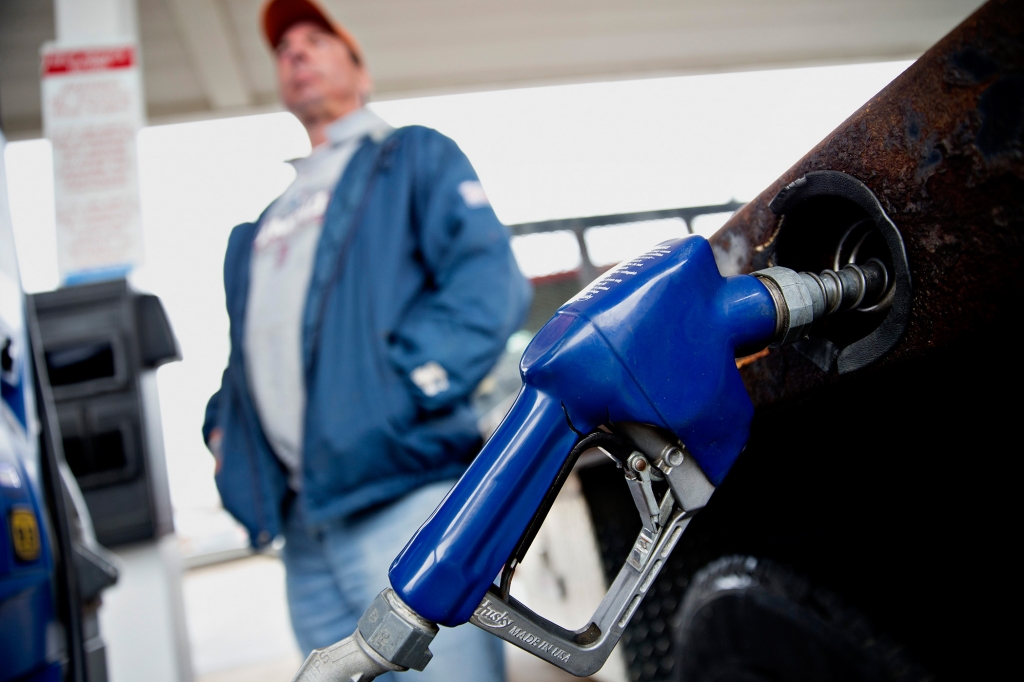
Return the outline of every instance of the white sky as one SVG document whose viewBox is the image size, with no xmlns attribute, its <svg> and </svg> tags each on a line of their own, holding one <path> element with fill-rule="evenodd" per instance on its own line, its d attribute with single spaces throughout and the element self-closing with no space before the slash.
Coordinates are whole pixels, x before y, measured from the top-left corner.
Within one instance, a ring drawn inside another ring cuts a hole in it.
<svg viewBox="0 0 1024 682">
<path fill-rule="evenodd" d="M 393 125 L 425 124 L 454 138 L 471 159 L 500 219 L 509 224 L 547 219 L 712 204 L 751 199 L 909 65 L 909 61 L 698 76 L 510 90 L 373 103 L 372 108 Z M 199 434 L 206 399 L 216 390 L 229 351 L 220 268 L 228 235 L 234 224 L 252 219 L 289 184 L 294 173 L 284 160 L 307 154 L 310 146 L 299 123 L 286 113 L 146 128 L 138 137 L 146 264 L 132 276 L 136 285 L 162 296 L 186 359 L 158 371 L 173 502 L 179 510 L 217 506 L 218 500 L 212 481 L 212 463 Z M 52 170 L 49 142 L 38 140 L 8 144 L 5 154 L 12 217 L 25 290 L 32 292 L 57 286 Z M 553 236 L 532 251 L 552 261 L 545 265 L 526 253 L 524 270 L 569 267 L 579 256 L 574 242 Z M 596 248 L 595 260 L 613 262 L 617 248 L 629 249 L 612 232 L 588 234 L 588 248 Z M 653 238 L 671 232 L 673 224 L 638 225 L 634 236 Z M 728 216 L 706 216 L 695 229 L 710 235 Z M 517 245 L 517 252 L 530 252 L 532 247 Z"/>
</svg>

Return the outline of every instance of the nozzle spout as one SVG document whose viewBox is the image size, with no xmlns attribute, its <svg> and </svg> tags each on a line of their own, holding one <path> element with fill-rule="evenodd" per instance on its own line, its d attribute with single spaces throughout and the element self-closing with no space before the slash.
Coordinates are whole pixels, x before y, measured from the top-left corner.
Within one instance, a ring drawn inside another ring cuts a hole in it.
<svg viewBox="0 0 1024 682">
<path fill-rule="evenodd" d="M 768 288 L 777 310 L 776 327 L 773 346 L 777 347 L 805 338 L 814 322 L 826 316 L 849 310 L 873 309 L 884 306 L 891 282 L 887 268 L 880 260 L 873 258 L 862 266 L 850 264 L 837 271 L 827 269 L 818 274 L 797 271 L 777 266 L 751 273 Z"/>
</svg>

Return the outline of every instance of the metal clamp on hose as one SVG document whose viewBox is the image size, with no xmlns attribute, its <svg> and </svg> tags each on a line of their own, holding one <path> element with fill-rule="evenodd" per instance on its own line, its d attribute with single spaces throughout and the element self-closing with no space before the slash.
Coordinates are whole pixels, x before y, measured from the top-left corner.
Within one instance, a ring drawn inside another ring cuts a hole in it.
<svg viewBox="0 0 1024 682">
<path fill-rule="evenodd" d="M 391 588 L 387 588 L 377 596 L 358 621 L 358 631 L 375 651 L 391 663 L 417 670 L 423 670 L 432 657 L 428 646 L 438 632 L 438 626 L 422 618 L 402 602 Z"/>
<path fill-rule="evenodd" d="M 751 273 L 765 285 L 775 303 L 777 313 L 775 339 L 770 347 L 777 347 L 805 338 L 814 322 L 826 316 L 844 311 L 869 308 L 884 299 L 890 284 L 890 278 L 884 263 L 873 257 L 861 266 L 850 264 L 837 271 L 829 269 L 823 270 L 820 275 L 808 272 L 799 272 L 783 267 L 773 267 Z"/>
<path fill-rule="evenodd" d="M 292 682 L 367 682 L 387 672 L 399 672 L 411 669 L 422 671 L 433 656 L 428 647 L 438 631 L 438 627 L 419 616 L 401 601 L 390 587 L 379 594 L 360 618 L 357 630 L 354 634 L 326 648 L 313 650 L 294 678 Z"/>
</svg>

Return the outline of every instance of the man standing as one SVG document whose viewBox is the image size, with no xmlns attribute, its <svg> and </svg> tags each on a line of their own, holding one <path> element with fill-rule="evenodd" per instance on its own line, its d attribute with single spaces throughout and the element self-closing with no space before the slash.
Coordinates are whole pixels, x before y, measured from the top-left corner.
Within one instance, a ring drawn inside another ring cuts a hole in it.
<svg viewBox="0 0 1024 682">
<path fill-rule="evenodd" d="M 305 652 L 331 644 L 355 631 L 358 617 L 387 582 L 388 565 L 453 484 L 480 444 L 468 397 L 524 318 L 531 294 L 511 252 L 507 230 L 497 220 L 468 161 L 452 140 L 419 126 L 395 130 L 363 106 L 372 86 L 357 40 L 310 0 L 270 0 L 263 9 L 263 32 L 275 52 L 281 99 L 307 129 L 314 151 L 295 163 L 297 179 L 253 224 L 239 225 L 231 234 L 223 267 L 232 349 L 220 390 L 209 400 L 203 434 L 217 461 L 216 479 L 225 507 L 246 526 L 256 548 L 283 534 L 289 606 L 296 637 Z M 436 655 L 421 679 L 495 681 L 503 679 L 500 642 L 473 627 L 442 631 L 431 646 Z"/>
</svg>

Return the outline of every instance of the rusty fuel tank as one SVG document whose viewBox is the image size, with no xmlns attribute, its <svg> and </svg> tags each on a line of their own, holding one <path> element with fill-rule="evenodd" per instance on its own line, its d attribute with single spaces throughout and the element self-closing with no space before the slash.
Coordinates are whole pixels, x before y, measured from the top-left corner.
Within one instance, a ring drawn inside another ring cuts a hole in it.
<svg viewBox="0 0 1024 682">
<path fill-rule="evenodd" d="M 711 240 L 723 273 L 749 272 L 775 264 L 813 272 L 855 255 L 858 246 L 895 255 L 855 235 L 866 214 L 845 196 L 808 192 L 823 172 L 845 180 L 831 185 L 864 186 L 900 234 L 907 268 L 902 301 L 852 320 L 845 328 L 819 328 L 816 343 L 788 346 L 740 359 L 741 374 L 757 409 L 748 445 L 708 506 L 698 514 L 621 640 L 632 682 L 721 680 L 725 670 L 746 671 L 736 679 L 876 679 L 896 682 L 993 677 L 1017 666 L 1014 622 L 1021 610 L 1016 573 L 1017 461 L 1024 376 L 1019 354 L 1024 272 L 1024 1 L 992 0 L 950 33 L 739 212 Z M 633 504 L 625 495 L 616 509 L 612 473 L 597 467 L 579 472 L 605 556 L 619 563 L 637 529 L 622 526 Z M 781 566 L 775 592 L 722 601 L 698 587 L 723 566 Z M 813 675 L 814 663 L 828 657 L 820 642 L 830 642 L 851 655 L 837 677 Z M 852 363 L 835 358 L 888 322 L 891 333 Z M 707 604 L 687 616 L 686 603 Z"/>
<path fill-rule="evenodd" d="M 1019 307 L 1024 287 L 1022 264 L 1024 232 L 1024 2 L 992 0 L 956 28 L 733 217 L 711 240 L 721 263 L 738 273 L 765 267 L 777 241 L 785 233 L 786 220 L 772 211 L 771 202 L 788 186 L 814 171 L 842 171 L 868 186 L 903 236 L 914 291 L 905 333 L 872 371 L 945 347 L 992 327 L 1002 327 Z M 812 389 L 841 380 L 837 372 L 823 372 L 791 346 L 774 350 L 741 369 L 756 405 L 765 407 L 795 399 Z"/>
</svg>

